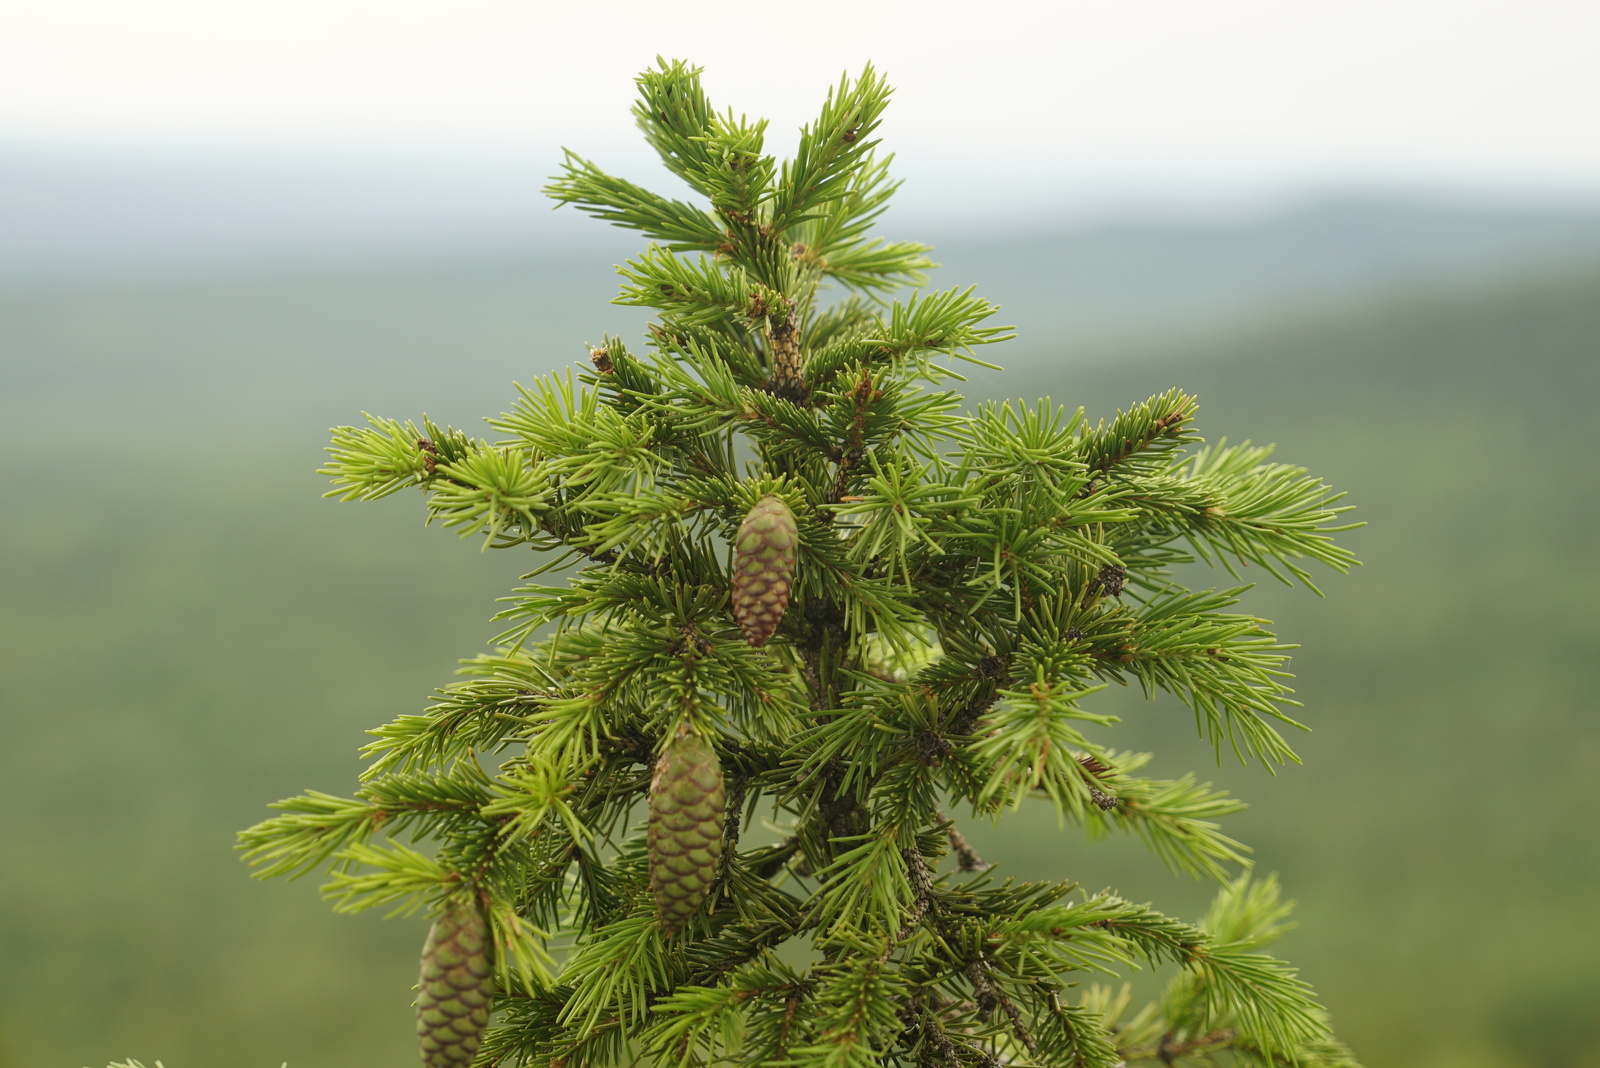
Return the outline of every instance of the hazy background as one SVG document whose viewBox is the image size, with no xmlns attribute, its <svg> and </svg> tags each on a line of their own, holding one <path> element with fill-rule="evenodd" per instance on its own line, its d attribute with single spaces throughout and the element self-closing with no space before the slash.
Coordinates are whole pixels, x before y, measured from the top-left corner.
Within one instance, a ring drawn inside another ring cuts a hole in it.
<svg viewBox="0 0 1600 1068">
<path fill-rule="evenodd" d="M 973 396 L 1046 394 L 1098 416 L 1175 383 L 1200 393 L 1203 432 L 1266 441 L 1347 491 L 1371 527 L 1347 536 L 1366 566 L 1311 595 L 1263 586 L 1253 605 L 1297 643 L 1306 763 L 1276 777 L 1213 763 L 1183 710 L 1111 694 L 1134 744 L 1156 748 L 1160 772 L 1202 771 L 1253 802 L 1230 826 L 1301 902 L 1302 928 L 1284 943 L 1369 1068 L 1597 1068 L 1591 1022 L 1600 999 L 1600 755 L 1596 441 L 1600 346 L 1600 65 L 1591 62 L 1600 9 L 1581 3 L 1340 3 L 816 3 L 799 12 L 704 0 L 557 10 L 507 2 L 0 0 L 0 731 L 0 1066 L 96 1066 L 131 1055 L 177 1068 L 348 1068 L 413 1063 L 409 1001 L 423 921 L 331 917 L 310 882 L 256 885 L 231 853 L 232 835 L 282 795 L 352 789 L 363 730 L 421 706 L 490 633 L 493 601 L 530 562 L 423 528 L 416 499 L 344 506 L 318 499 L 325 428 L 368 411 L 471 425 L 510 404 L 511 385 L 574 360 L 606 330 L 638 334 L 643 317 L 607 304 L 635 238 L 541 201 L 562 143 L 646 183 L 671 181 L 630 139 L 631 75 L 659 52 L 702 62 L 717 100 L 771 117 L 779 151 L 841 71 L 875 60 L 900 90 L 883 132 L 909 184 L 883 233 L 935 243 L 939 286 L 977 283 L 1020 336 L 989 355 L 1009 371 L 973 378 Z M 1126 841 L 1086 845 L 1040 810 L 976 835 L 1018 876 L 1068 876 L 1196 914 L 1211 889 L 1164 873 Z"/>
</svg>

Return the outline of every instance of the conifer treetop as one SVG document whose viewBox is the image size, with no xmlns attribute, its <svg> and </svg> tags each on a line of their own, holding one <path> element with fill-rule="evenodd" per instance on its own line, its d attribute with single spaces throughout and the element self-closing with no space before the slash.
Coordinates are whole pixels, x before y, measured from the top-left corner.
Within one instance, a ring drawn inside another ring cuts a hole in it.
<svg viewBox="0 0 1600 1068">
<path fill-rule="evenodd" d="M 424 420 L 336 428 L 326 469 L 338 498 L 362 501 L 420 488 L 430 519 L 496 549 L 533 549 L 539 562 L 498 614 L 506 629 L 427 709 L 375 728 L 361 787 L 349 798 L 308 791 L 240 838 L 262 877 L 332 869 L 324 891 L 336 909 L 481 916 L 492 945 L 494 1015 L 474 1064 L 589 1068 L 642 1061 L 667 1068 L 728 1064 L 806 1068 L 1180 1065 L 1353 1066 L 1293 968 L 1261 951 L 1285 926 L 1277 883 L 1248 876 L 1248 850 L 1217 823 L 1243 804 L 1195 780 L 1143 777 L 1147 757 L 1108 745 L 1117 718 L 1093 710 L 1093 695 L 1113 682 L 1176 695 L 1213 748 L 1272 766 L 1293 760 L 1286 645 L 1237 605 L 1247 586 L 1190 591 L 1172 569 L 1195 560 L 1312 586 L 1310 566 L 1351 567 L 1339 494 L 1252 444 L 1201 446 L 1194 397 L 1172 389 L 1096 422 L 1052 402 L 963 404 L 951 363 L 1012 336 L 971 286 L 925 292 L 928 247 L 871 236 L 895 189 L 877 135 L 891 90 L 872 68 L 835 85 L 789 161 L 764 153 L 765 124 L 713 109 L 692 66 L 663 60 L 639 77 L 638 127 L 696 200 L 666 199 L 570 152 L 548 195 L 651 242 L 624 266 L 619 302 L 658 313 L 640 349 L 606 336 L 581 367 L 533 379 L 485 440 Z M 998 820 L 1023 804 L 1050 804 L 1063 827 L 1138 835 L 1172 870 L 1221 883 L 1213 912 L 1196 925 L 1070 882 L 1022 882 L 986 869 L 950 815 Z M 1174 967 L 1165 996 L 1144 1008 L 1092 978 L 1143 965 Z"/>
</svg>

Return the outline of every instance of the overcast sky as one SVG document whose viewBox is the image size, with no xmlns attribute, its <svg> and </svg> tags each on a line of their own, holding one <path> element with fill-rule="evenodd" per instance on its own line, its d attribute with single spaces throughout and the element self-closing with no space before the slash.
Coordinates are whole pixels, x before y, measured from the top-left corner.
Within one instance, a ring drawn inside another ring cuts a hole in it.
<svg viewBox="0 0 1600 1068">
<path fill-rule="evenodd" d="M 952 171 L 994 167 L 1088 182 L 1383 182 L 1478 185 L 1600 186 L 1600 2 L 1589 0 L 1108 0 L 1029 4 L 1003 0 L 819 0 L 804 4 L 721 0 L 613 0 L 595 4 L 493 0 L 0 0 L 0 141 L 55 144 L 516 153 L 545 158 L 562 142 L 603 160 L 632 156 L 631 76 L 658 53 L 699 62 L 716 102 L 774 119 L 772 146 L 782 150 L 840 72 L 874 61 L 899 90 L 883 133 L 910 168 Z"/>
</svg>

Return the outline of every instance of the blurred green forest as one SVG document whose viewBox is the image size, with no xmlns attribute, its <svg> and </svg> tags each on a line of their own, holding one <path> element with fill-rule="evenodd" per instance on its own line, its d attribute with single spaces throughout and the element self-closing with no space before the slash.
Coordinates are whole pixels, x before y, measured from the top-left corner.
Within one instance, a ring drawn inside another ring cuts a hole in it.
<svg viewBox="0 0 1600 1068">
<path fill-rule="evenodd" d="M 413 1063 L 409 1000 L 424 921 L 332 917 L 310 882 L 256 885 L 231 852 L 233 832 L 264 816 L 266 802 L 309 788 L 350 791 L 365 729 L 420 706 L 493 631 L 487 615 L 530 556 L 488 552 L 421 524 L 420 503 L 407 497 L 361 506 L 324 502 L 315 469 L 327 425 L 369 411 L 466 423 L 511 403 L 511 384 L 566 362 L 605 329 L 637 333 L 638 320 L 605 305 L 613 283 L 604 257 L 571 269 L 508 264 L 491 270 L 263 281 L 0 298 L 4 525 L 0 525 L 0 952 L 0 1065 L 77 1068 L 131 1055 L 174 1068 L 348 1068 Z M 1116 692 L 1120 744 L 1156 750 L 1158 770 L 1197 770 L 1253 803 L 1228 825 L 1300 901 L 1301 928 L 1283 946 L 1332 1007 L 1340 1032 L 1371 1068 L 1596 1068 L 1590 1022 L 1599 999 L 1600 757 L 1596 432 L 1600 430 L 1600 273 L 1577 269 L 1278 315 L 1251 328 L 1065 356 L 1041 296 L 1019 341 L 993 354 L 1015 372 L 974 378 L 973 396 L 1048 396 L 1097 416 L 1173 384 L 1198 392 L 1206 436 L 1265 441 L 1349 493 L 1370 527 L 1347 536 L 1366 566 L 1324 582 L 1325 600 L 1266 581 L 1245 602 L 1306 648 L 1295 662 L 1311 733 L 1294 739 L 1306 762 L 1274 776 L 1215 760 L 1184 710 Z M 1087 843 L 1040 807 L 973 834 L 1004 874 L 1072 877 L 1196 915 L 1212 891 L 1149 863 L 1137 842 Z M 984 280 L 1006 257 L 997 245 L 942 273 L 941 284 Z"/>
</svg>

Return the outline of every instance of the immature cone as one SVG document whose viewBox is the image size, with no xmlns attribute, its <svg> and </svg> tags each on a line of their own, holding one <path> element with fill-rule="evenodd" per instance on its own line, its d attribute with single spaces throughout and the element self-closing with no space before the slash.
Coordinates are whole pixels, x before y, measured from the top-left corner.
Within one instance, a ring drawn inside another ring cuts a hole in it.
<svg viewBox="0 0 1600 1068">
<path fill-rule="evenodd" d="M 657 760 L 650 787 L 648 837 L 651 888 L 656 901 L 660 924 L 669 935 L 678 931 L 698 909 L 714 882 L 721 851 L 725 797 L 720 762 L 713 748 L 699 735 L 685 730 L 672 740 Z"/>
<path fill-rule="evenodd" d="M 768 495 L 761 498 L 744 519 L 736 539 L 732 590 L 733 610 L 745 638 L 753 646 L 763 645 L 777 628 L 789 601 L 797 556 L 798 534 L 795 518 L 786 504 L 776 496 Z"/>
<path fill-rule="evenodd" d="M 467 1068 L 477 1053 L 488 1021 L 490 1000 L 493 985 L 488 924 L 475 903 L 454 903 L 433 922 L 423 949 L 417 1008 L 417 1026 L 423 1062 L 428 1068 Z"/>
</svg>

